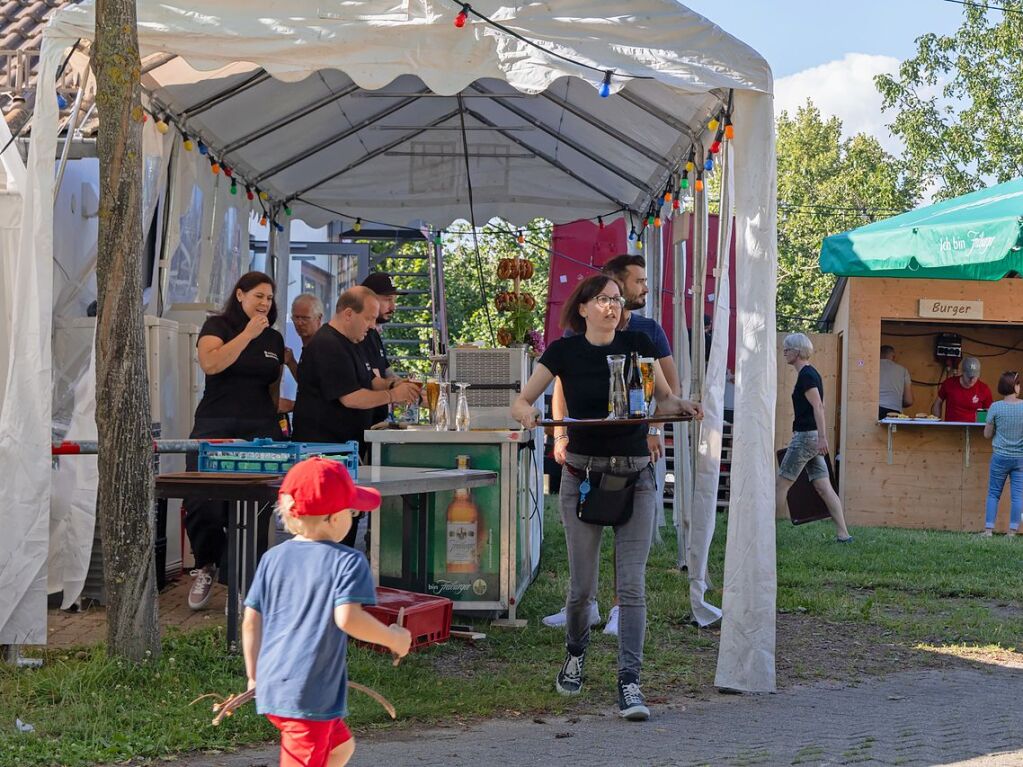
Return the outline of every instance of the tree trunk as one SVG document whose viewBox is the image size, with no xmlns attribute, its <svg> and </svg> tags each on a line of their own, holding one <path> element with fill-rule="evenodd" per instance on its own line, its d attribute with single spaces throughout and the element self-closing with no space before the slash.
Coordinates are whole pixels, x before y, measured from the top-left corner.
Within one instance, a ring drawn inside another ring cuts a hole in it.
<svg viewBox="0 0 1023 767">
<path fill-rule="evenodd" d="M 135 661 L 160 653 L 154 566 L 153 457 L 148 381 L 144 355 L 142 296 L 142 118 L 136 8 L 134 0 L 96 0 L 96 34 L 93 61 L 97 82 L 96 100 L 100 121 L 97 145 L 100 167 L 100 194 L 97 275 L 98 296 L 96 381 L 99 480 L 97 510 L 101 526 L 108 632 L 108 654 Z"/>
</svg>

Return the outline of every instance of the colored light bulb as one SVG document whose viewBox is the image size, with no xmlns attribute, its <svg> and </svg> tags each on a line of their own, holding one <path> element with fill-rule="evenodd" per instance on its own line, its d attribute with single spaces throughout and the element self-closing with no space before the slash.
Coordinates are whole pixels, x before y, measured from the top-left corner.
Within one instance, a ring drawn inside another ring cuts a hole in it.
<svg viewBox="0 0 1023 767">
<path fill-rule="evenodd" d="M 225 165 L 223 168 L 224 175 L 229 178 L 233 178 L 233 170 L 229 167 Z"/>
<path fill-rule="evenodd" d="M 636 244 L 636 248 L 641 250 L 642 248 L 643 250 L 643 244 L 642 240 L 637 240 Z"/>
<path fill-rule="evenodd" d="M 208 148 L 201 139 L 198 143 L 198 149 L 199 153 L 206 156 L 208 152 Z"/>
<path fill-rule="evenodd" d="M 634 227 L 632 227 L 629 235 L 629 239 L 630 241 L 634 241 L 637 239 L 637 235 L 636 231 Z"/>
<path fill-rule="evenodd" d="M 702 192 L 704 188 L 704 183 L 701 179 L 697 179 L 695 183 L 695 192 Z"/>
<path fill-rule="evenodd" d="M 237 185 L 236 180 L 232 179 L 232 182 L 229 191 L 231 195 L 236 195 L 237 193 Z"/>
<path fill-rule="evenodd" d="M 252 201 L 254 198 L 254 194 L 251 187 L 252 186 L 246 185 L 246 196 L 249 201 Z"/>
<path fill-rule="evenodd" d="M 289 217 L 292 216 L 292 208 L 287 205 L 284 207 L 284 211 L 285 215 Z"/>
<path fill-rule="evenodd" d="M 609 69 L 605 74 L 604 78 L 599 88 L 599 93 L 600 97 L 605 98 L 609 97 L 611 90 L 611 81 L 612 73 Z"/>
<path fill-rule="evenodd" d="M 672 207 L 674 211 L 676 211 L 680 210 L 680 201 L 677 197 L 676 199 L 674 199 Z"/>
<path fill-rule="evenodd" d="M 704 168 L 708 171 L 712 171 L 714 167 L 713 158 L 708 156 L 704 164 Z"/>
<path fill-rule="evenodd" d="M 666 190 L 663 199 L 665 204 L 668 204 L 672 202 L 672 193 L 670 190 Z"/>
<path fill-rule="evenodd" d="M 455 17 L 454 24 L 456 28 L 463 28 L 465 25 L 468 18 L 469 10 L 469 4 L 464 4 L 459 12 Z"/>
<path fill-rule="evenodd" d="M 267 219 L 265 215 L 262 215 L 259 222 L 261 226 L 266 226 L 267 224 Z"/>
<path fill-rule="evenodd" d="M 520 230 L 517 235 L 516 239 L 518 244 L 520 245 L 524 245 L 525 243 L 525 238 L 524 233 Z"/>
<path fill-rule="evenodd" d="M 658 215 L 653 218 L 653 226 L 656 228 L 660 228 L 662 224 L 662 221 L 660 216 Z"/>
<path fill-rule="evenodd" d="M 730 122 L 725 124 L 724 131 L 724 135 L 726 139 L 730 140 L 734 140 L 734 127 Z"/>
<path fill-rule="evenodd" d="M 190 152 L 194 149 L 194 142 L 185 134 L 183 137 L 183 147 L 185 151 Z"/>
<path fill-rule="evenodd" d="M 683 189 L 688 189 L 689 185 L 689 182 L 687 178 L 682 178 L 680 182 L 680 188 Z M 678 202 L 676 199 L 676 203 Z"/>
<path fill-rule="evenodd" d="M 602 217 L 598 216 L 598 226 L 601 231 L 605 228 L 604 222 Z"/>
<path fill-rule="evenodd" d="M 691 172 L 695 169 L 695 165 L 693 161 L 691 160 L 686 162 L 685 167 L 685 168 L 687 172 Z"/>
<path fill-rule="evenodd" d="M 711 143 L 710 147 L 710 151 L 712 154 L 716 154 L 720 151 L 721 145 L 721 141 L 716 140 Z"/>
<path fill-rule="evenodd" d="M 211 158 L 210 167 L 211 172 L 215 175 L 219 174 L 221 168 L 220 167 L 219 163 L 215 160 Z"/>
<path fill-rule="evenodd" d="M 265 201 L 269 200 L 269 194 L 264 191 L 260 190 L 259 189 L 258 194 L 260 200 Z"/>
<path fill-rule="evenodd" d="M 716 118 L 712 118 L 707 125 L 708 130 L 712 131 L 716 131 L 719 126 L 719 122 Z"/>
<path fill-rule="evenodd" d="M 59 110 L 63 110 L 67 108 L 68 104 L 67 100 L 61 93 L 57 92 L 56 97 L 57 103 Z"/>
<path fill-rule="evenodd" d="M 167 133 L 169 129 L 169 125 L 162 116 L 156 121 L 155 126 L 157 130 L 161 135 Z"/>
<path fill-rule="evenodd" d="M 357 233 L 361 231 L 362 227 L 362 225 L 361 218 L 357 218 L 357 219 L 353 226 L 353 230 Z"/>
</svg>

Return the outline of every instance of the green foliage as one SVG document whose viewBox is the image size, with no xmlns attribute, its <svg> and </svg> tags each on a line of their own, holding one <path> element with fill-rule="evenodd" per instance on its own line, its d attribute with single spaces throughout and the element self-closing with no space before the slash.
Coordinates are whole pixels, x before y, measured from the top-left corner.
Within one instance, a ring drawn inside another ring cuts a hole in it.
<svg viewBox="0 0 1023 767">
<path fill-rule="evenodd" d="M 906 143 L 905 158 L 909 172 L 933 186 L 936 199 L 948 199 L 986 186 L 992 180 L 1002 182 L 1023 175 L 1023 132 L 1019 122 L 1023 104 L 1023 0 L 1005 0 L 997 5 L 1005 9 L 985 9 L 984 4 L 966 5 L 962 23 L 953 35 L 925 34 L 917 40 L 917 54 L 902 63 L 897 76 L 883 75 L 874 78 L 885 107 L 899 110 L 890 129 Z"/>
<path fill-rule="evenodd" d="M 800 330 L 809 327 L 820 316 L 834 285 L 834 276 L 820 273 L 818 259 L 823 238 L 912 208 L 919 198 L 919 188 L 912 174 L 907 173 L 900 162 L 885 152 L 874 138 L 861 133 L 843 140 L 841 121 L 835 117 L 825 120 L 813 102 L 809 101 L 792 116 L 784 111 L 777 119 L 778 213 L 778 285 L 777 300 L 778 324 L 780 330 Z"/>
</svg>

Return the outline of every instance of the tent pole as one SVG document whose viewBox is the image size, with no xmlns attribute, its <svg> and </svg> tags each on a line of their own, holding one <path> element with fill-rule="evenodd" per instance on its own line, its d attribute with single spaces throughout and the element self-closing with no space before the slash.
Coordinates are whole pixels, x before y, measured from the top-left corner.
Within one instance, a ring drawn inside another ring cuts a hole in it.
<svg viewBox="0 0 1023 767">
<path fill-rule="evenodd" d="M 446 304 L 446 288 L 443 259 L 443 244 L 434 242 L 434 260 L 436 276 L 436 303 L 432 309 L 436 318 L 436 322 L 439 326 L 439 349 L 438 354 L 447 355 L 449 347 L 448 322 Z"/>
<path fill-rule="evenodd" d="M 180 161 L 179 142 L 176 138 L 171 144 L 170 155 L 167 167 L 167 177 L 164 192 L 163 217 L 161 235 L 160 249 L 157 260 L 157 295 L 156 316 L 163 316 L 170 271 L 170 255 L 169 251 L 170 239 L 170 226 L 175 190 L 174 182 L 177 171 L 177 165 Z"/>
<path fill-rule="evenodd" d="M 91 65 L 86 65 L 82 82 L 78 90 L 71 114 L 66 126 L 66 133 L 53 193 L 53 200 L 55 206 L 59 194 L 75 133 L 78 119 L 91 73 Z"/>
</svg>

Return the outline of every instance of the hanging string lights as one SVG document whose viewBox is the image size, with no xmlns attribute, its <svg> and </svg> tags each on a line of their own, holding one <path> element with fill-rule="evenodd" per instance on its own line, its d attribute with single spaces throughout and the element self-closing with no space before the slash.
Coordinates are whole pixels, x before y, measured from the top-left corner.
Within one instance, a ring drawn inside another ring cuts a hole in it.
<svg viewBox="0 0 1023 767">
<path fill-rule="evenodd" d="M 166 134 L 169 130 L 169 126 L 166 120 L 166 115 L 162 115 L 155 121 L 155 126 L 158 132 L 162 135 Z"/>
<path fill-rule="evenodd" d="M 191 152 L 194 148 L 194 143 L 190 137 L 186 134 L 182 134 L 183 142 L 183 149 L 187 152 Z"/>
<path fill-rule="evenodd" d="M 611 92 L 611 79 L 613 74 L 612 70 L 606 70 L 603 80 L 599 88 L 599 93 L 600 97 L 605 98 L 609 97 Z"/>
<path fill-rule="evenodd" d="M 362 228 L 362 219 L 358 217 L 352 227 L 354 232 L 359 233 Z"/>
<path fill-rule="evenodd" d="M 454 19 L 454 26 L 460 29 L 464 27 L 467 21 L 471 6 L 467 3 L 463 4 L 461 9 Z"/>
</svg>

